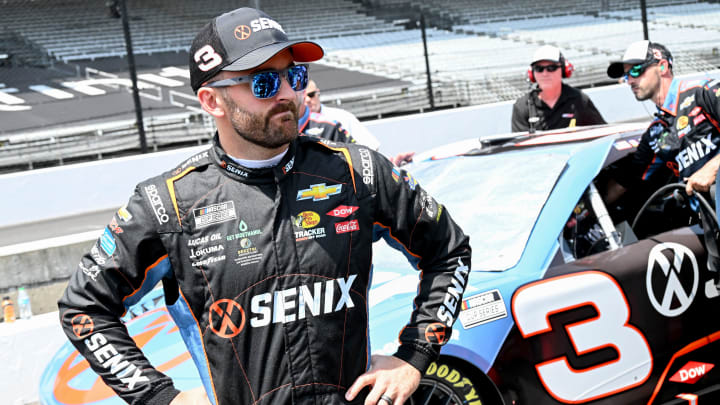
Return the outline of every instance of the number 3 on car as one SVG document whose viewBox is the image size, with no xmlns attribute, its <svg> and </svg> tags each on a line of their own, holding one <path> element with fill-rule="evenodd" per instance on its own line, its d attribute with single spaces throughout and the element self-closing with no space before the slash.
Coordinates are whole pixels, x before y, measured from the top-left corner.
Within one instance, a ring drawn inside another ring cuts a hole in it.
<svg viewBox="0 0 720 405">
<path fill-rule="evenodd" d="M 552 315 L 585 306 L 593 306 L 598 316 L 564 326 L 578 356 L 609 347 L 617 353 L 617 358 L 588 368 L 574 369 L 564 356 L 549 359 L 535 366 L 538 375 L 546 389 L 557 400 L 567 403 L 582 403 L 601 398 L 643 384 L 650 375 L 652 368 L 652 356 L 647 342 L 641 331 L 629 324 L 630 312 L 626 297 L 617 282 L 610 275 L 597 271 L 586 271 L 531 283 L 518 289 L 514 295 L 512 302 L 513 315 L 519 330 L 524 338 L 551 332 L 552 328 L 548 318 Z"/>
</svg>

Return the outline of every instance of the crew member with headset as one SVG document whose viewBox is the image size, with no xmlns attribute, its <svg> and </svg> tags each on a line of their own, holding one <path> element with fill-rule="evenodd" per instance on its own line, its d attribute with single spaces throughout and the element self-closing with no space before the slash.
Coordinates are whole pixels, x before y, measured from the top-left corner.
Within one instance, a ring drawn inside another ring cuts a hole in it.
<svg viewBox="0 0 720 405">
<path fill-rule="evenodd" d="M 605 120 L 587 95 L 581 91 L 563 83 L 561 79 L 571 77 L 574 67 L 563 55 L 557 47 L 546 45 L 536 50 L 528 71 L 528 79 L 532 84 L 529 92 L 517 99 L 513 107 L 512 118 L 512 132 L 518 132 L 527 131 L 532 133 L 536 130 L 546 130 L 600 124 L 606 124 Z"/>
</svg>

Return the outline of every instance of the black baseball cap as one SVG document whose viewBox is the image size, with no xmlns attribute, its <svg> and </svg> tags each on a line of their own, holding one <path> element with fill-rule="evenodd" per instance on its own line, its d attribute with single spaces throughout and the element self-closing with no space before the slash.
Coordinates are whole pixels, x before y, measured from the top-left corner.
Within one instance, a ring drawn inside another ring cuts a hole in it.
<svg viewBox="0 0 720 405">
<path fill-rule="evenodd" d="M 608 76 L 612 78 L 620 78 L 625 74 L 623 65 L 626 64 L 634 65 L 659 61 L 663 59 L 667 60 L 671 68 L 673 62 L 671 53 L 664 45 L 646 40 L 634 42 L 629 45 L 620 61 L 612 61 L 607 70 Z"/>
<path fill-rule="evenodd" d="M 216 17 L 202 28 L 193 41 L 190 50 L 189 64 L 191 87 L 195 93 L 208 80 L 221 71 L 240 71 L 252 69 L 264 63 L 283 50 L 290 48 L 295 62 L 311 62 L 321 59 L 325 53 L 317 43 L 302 40 L 290 41 L 280 24 L 264 12 L 251 8 L 240 8 Z"/>
</svg>

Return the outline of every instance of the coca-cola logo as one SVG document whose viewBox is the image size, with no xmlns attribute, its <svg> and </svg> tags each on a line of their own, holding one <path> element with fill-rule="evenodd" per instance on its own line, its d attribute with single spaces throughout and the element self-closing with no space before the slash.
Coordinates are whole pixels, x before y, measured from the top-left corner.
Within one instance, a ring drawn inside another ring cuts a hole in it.
<svg viewBox="0 0 720 405">
<path fill-rule="evenodd" d="M 352 221 L 348 221 L 337 223 L 335 225 L 335 229 L 337 234 L 352 232 L 359 230 L 359 224 L 357 220 L 350 220 Z"/>
</svg>

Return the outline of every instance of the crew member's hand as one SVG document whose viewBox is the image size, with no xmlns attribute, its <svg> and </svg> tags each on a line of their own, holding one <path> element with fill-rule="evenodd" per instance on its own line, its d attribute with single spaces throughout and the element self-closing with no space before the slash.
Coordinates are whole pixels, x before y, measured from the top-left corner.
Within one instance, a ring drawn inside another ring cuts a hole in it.
<svg viewBox="0 0 720 405">
<path fill-rule="evenodd" d="M 194 389 L 186 391 L 182 391 L 179 395 L 174 398 L 169 405 L 211 405 L 209 400 L 203 387 L 199 387 Z"/>
<path fill-rule="evenodd" d="M 686 185 L 686 191 L 688 195 L 692 195 L 693 191 L 707 192 L 715 181 L 717 172 L 717 170 L 715 170 L 710 166 L 706 165 L 694 173 L 688 178 L 683 179 L 687 182 Z"/>
<path fill-rule="evenodd" d="M 358 377 L 346 393 L 346 399 L 351 402 L 366 385 L 372 387 L 363 405 L 402 405 L 418 387 L 421 377 L 421 372 L 408 363 L 394 356 L 374 355 L 371 358 L 371 367 L 367 372 Z"/>
<path fill-rule="evenodd" d="M 416 152 L 402 152 L 390 158 L 390 159 L 393 164 L 398 167 L 411 162 L 413 161 L 413 157 L 415 153 Z"/>
</svg>

